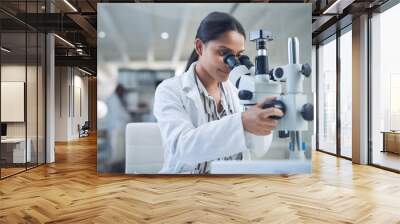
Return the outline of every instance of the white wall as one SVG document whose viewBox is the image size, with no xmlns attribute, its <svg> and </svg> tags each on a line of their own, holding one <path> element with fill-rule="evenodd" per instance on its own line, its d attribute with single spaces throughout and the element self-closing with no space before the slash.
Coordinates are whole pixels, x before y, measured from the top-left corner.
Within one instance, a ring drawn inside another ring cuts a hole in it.
<svg viewBox="0 0 400 224">
<path fill-rule="evenodd" d="M 1 81 L 4 82 L 26 82 L 25 78 L 27 70 L 28 74 L 36 73 L 36 67 L 30 66 L 25 67 L 25 65 L 1 65 Z M 25 137 L 25 130 L 26 122 L 7 122 L 7 137 Z M 27 88 L 27 103 L 28 105 L 36 99 L 36 89 Z M 37 117 L 36 118 L 36 113 L 28 113 L 27 116 L 28 122 L 36 121 Z M 31 131 L 29 130 L 36 130 L 36 125 L 29 123 L 28 128 L 28 138 Z M 33 80 L 29 80 L 30 85 L 32 85 Z M 10 108 L 1 108 L 1 110 L 7 110 Z M 36 103 L 31 106 L 36 108 Z M 28 112 L 32 112 L 29 109 Z M 36 82 L 33 84 L 36 85 Z"/>
<path fill-rule="evenodd" d="M 67 67 L 56 67 L 56 80 L 55 87 L 56 85 L 55 98 L 55 116 L 56 124 L 55 141 L 67 141 L 79 138 L 78 128 L 78 124 L 83 125 L 88 119 L 88 78 L 83 76 L 81 72 L 75 68 Z M 81 110 L 80 112 L 80 106 L 82 107 Z"/>
<path fill-rule="evenodd" d="M 79 134 L 78 131 L 78 127 L 77 129 L 78 123 L 81 127 L 83 125 L 85 121 L 88 121 L 88 78 L 86 77 L 82 77 L 80 72 L 77 76 L 76 71 L 75 69 L 74 81 L 73 83 L 74 89 L 74 93 L 73 91 L 74 96 L 71 96 L 74 100 L 73 104 L 74 106 L 71 111 L 72 111 L 71 128 L 72 128 L 70 134 L 73 138 L 77 138 Z M 72 106 L 72 101 L 71 104 Z"/>
<path fill-rule="evenodd" d="M 25 82 L 26 69 L 25 65 L 2 65 L 1 68 L 1 81 L 12 81 Z M 7 136 L 10 137 L 25 137 L 25 122 L 11 122 L 7 123 Z M 7 110 L 7 108 L 1 108 L 1 110 Z M 28 70 L 32 69 L 28 66 Z"/>
<path fill-rule="evenodd" d="M 55 70 L 55 141 L 68 141 L 68 129 L 69 107 L 69 83 L 70 85 L 69 69 L 66 67 L 56 67 Z"/>
</svg>

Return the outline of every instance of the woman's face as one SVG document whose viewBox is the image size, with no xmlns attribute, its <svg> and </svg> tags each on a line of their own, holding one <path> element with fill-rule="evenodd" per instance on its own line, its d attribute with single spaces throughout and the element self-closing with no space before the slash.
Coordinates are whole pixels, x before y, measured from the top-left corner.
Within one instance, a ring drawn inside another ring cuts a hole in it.
<svg viewBox="0 0 400 224">
<path fill-rule="evenodd" d="M 221 35 L 218 39 L 210 41 L 205 44 L 200 40 L 196 38 L 196 48 L 199 55 L 199 62 L 203 68 L 214 79 L 219 82 L 225 81 L 228 79 L 230 70 L 227 64 L 223 63 L 223 56 L 229 52 L 238 57 L 244 52 L 245 39 L 243 35 L 236 31 L 228 31 Z"/>
</svg>

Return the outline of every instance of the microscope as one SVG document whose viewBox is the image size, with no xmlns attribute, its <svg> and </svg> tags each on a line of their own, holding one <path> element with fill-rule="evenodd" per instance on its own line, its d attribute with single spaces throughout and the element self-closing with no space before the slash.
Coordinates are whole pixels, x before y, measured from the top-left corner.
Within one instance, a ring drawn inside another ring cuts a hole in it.
<svg viewBox="0 0 400 224">
<path fill-rule="evenodd" d="M 311 74 L 311 68 L 309 64 L 300 64 L 299 55 L 299 42 L 297 37 L 292 37 L 288 38 L 288 64 L 269 69 L 267 46 L 268 42 L 273 41 L 271 32 L 264 30 L 258 30 L 250 33 L 250 41 L 255 42 L 257 53 L 254 66 L 247 55 L 243 55 L 237 58 L 231 53 L 224 55 L 224 61 L 230 68 L 229 80 L 236 86 L 241 105 L 246 109 L 264 100 L 268 96 L 276 97 L 276 99 L 264 103 L 263 108 L 267 108 L 274 107 L 280 109 L 285 114 L 281 117 L 272 116 L 271 119 L 280 120 L 276 129 L 280 138 L 290 138 L 288 147 L 289 151 L 289 159 L 298 159 L 302 160 L 306 159 L 305 155 L 306 145 L 302 138 L 301 131 L 308 131 L 308 122 L 313 121 L 314 117 L 314 112 L 313 105 L 307 101 L 307 97 L 303 90 L 303 82 L 304 78 L 309 78 Z M 250 133 L 246 133 L 246 137 L 247 145 L 250 150 L 264 147 L 264 136 L 257 136 Z"/>
</svg>

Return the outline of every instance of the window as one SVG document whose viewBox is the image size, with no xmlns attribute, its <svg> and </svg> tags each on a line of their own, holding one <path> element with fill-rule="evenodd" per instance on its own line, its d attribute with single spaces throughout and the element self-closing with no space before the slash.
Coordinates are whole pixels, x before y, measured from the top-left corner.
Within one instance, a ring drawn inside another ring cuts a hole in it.
<svg viewBox="0 0 400 224">
<path fill-rule="evenodd" d="M 399 4 L 379 14 L 375 14 L 371 20 L 371 28 L 372 52 L 371 56 L 372 62 L 371 85 L 371 97 L 370 101 L 371 107 L 371 121 L 372 153 L 371 155 L 373 164 L 397 170 L 400 170 L 400 132 L 394 132 L 400 130 L 400 71 L 398 56 L 398 52 L 400 52 L 400 34 L 396 28 L 400 19 L 400 4 Z"/>
<path fill-rule="evenodd" d="M 320 150 L 332 153 L 336 153 L 336 81 L 336 41 L 334 35 L 329 42 L 329 40 L 325 43 L 319 46 L 318 51 L 318 62 L 319 66 L 318 73 L 318 114 L 319 118 L 318 125 L 318 146 Z"/>
<path fill-rule="evenodd" d="M 342 35 L 340 37 L 340 145 L 340 154 L 345 157 L 352 158 L 352 38 L 351 25 L 348 31 L 344 30 Z"/>
</svg>

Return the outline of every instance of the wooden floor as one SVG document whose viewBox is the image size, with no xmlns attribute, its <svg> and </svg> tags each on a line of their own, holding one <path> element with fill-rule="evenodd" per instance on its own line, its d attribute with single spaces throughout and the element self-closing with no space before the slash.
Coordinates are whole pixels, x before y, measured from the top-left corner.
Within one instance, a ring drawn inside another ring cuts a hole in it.
<svg viewBox="0 0 400 224">
<path fill-rule="evenodd" d="M 21 172 L 26 170 L 25 167 L 23 168 L 1 168 L 1 176 L 2 178 L 5 177 Z"/>
<path fill-rule="evenodd" d="M 30 164 L 28 163 L 26 168 L 25 169 L 25 164 L 18 164 L 18 167 L 11 167 L 1 168 L 1 178 L 5 178 L 9 176 L 14 175 L 18 173 L 22 172 L 28 169 L 32 169 L 36 167 L 38 165 L 30 163 L 32 164 Z"/>
<path fill-rule="evenodd" d="M 341 159 L 318 152 L 313 154 L 313 174 L 282 176 L 247 176 L 243 175 L 225 176 L 187 176 L 183 177 L 169 176 L 99 176 L 96 172 L 96 141 L 93 136 L 68 144 L 58 144 L 56 148 L 56 163 L 36 168 L 0 181 L 0 223 L 178 223 L 374 223 L 400 223 L 400 175 L 369 166 L 352 165 L 350 161 Z"/>
</svg>

